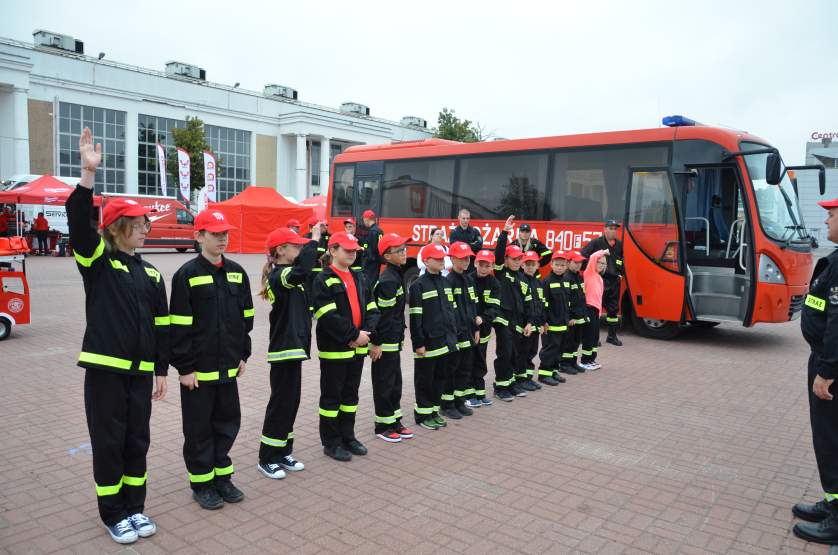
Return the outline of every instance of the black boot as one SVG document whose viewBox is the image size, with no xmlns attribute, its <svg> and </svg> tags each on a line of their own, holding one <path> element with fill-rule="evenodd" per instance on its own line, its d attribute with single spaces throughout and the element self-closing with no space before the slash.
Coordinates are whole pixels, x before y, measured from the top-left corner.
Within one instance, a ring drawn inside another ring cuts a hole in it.
<svg viewBox="0 0 838 555">
<path fill-rule="evenodd" d="M 792 507 L 792 511 L 795 517 L 811 522 L 820 522 L 826 519 L 830 514 L 829 504 L 824 500 L 821 500 L 814 504 L 798 503 Z"/>
<path fill-rule="evenodd" d="M 622 346 L 623 344 L 621 340 L 615 335 L 617 334 L 611 335 L 609 334 L 606 341 L 610 344 L 616 346 Z"/>
<path fill-rule="evenodd" d="M 793 528 L 793 533 L 798 537 L 807 541 L 830 545 L 838 545 L 838 508 L 830 507 L 830 515 L 819 523 L 805 522 L 797 523 Z"/>
</svg>

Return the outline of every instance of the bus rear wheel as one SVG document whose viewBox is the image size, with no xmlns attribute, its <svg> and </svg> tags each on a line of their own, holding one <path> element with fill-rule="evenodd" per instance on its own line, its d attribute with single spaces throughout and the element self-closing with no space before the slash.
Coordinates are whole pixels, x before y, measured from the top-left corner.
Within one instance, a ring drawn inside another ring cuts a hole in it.
<svg viewBox="0 0 838 555">
<path fill-rule="evenodd" d="M 634 329 L 640 336 L 654 339 L 669 340 L 678 336 L 682 330 L 678 323 L 669 321 L 638 317 L 632 309 L 631 317 Z"/>
</svg>

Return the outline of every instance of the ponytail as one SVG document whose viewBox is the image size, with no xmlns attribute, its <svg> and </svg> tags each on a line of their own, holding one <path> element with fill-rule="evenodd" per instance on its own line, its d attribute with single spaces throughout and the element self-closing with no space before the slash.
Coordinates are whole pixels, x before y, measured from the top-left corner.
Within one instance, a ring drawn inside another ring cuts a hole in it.
<svg viewBox="0 0 838 555">
<path fill-rule="evenodd" d="M 258 293 L 258 296 L 266 300 L 269 300 L 268 289 L 268 278 L 274 266 L 274 260 L 277 254 L 276 251 L 276 247 L 271 247 L 268 256 L 268 260 L 262 269 L 261 278 L 261 289 Z"/>
</svg>

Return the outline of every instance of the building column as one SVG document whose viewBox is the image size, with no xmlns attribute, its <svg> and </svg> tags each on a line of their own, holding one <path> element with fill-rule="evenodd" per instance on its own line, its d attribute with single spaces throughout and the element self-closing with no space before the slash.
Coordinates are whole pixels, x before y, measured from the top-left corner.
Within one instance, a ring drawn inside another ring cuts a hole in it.
<svg viewBox="0 0 838 555">
<path fill-rule="evenodd" d="M 321 141 L 320 168 L 320 195 L 327 195 L 328 193 L 330 183 L 329 179 L 330 165 L 330 137 L 323 137 Z"/>
<path fill-rule="evenodd" d="M 28 112 L 28 90 L 15 87 L 13 93 L 13 107 L 14 133 L 13 138 L 14 160 L 14 174 L 30 174 L 29 145 Z"/>
<path fill-rule="evenodd" d="M 294 196 L 298 202 L 307 198 L 307 185 L 306 181 L 307 173 L 307 143 L 305 134 L 296 134 L 296 164 L 295 181 Z"/>
</svg>

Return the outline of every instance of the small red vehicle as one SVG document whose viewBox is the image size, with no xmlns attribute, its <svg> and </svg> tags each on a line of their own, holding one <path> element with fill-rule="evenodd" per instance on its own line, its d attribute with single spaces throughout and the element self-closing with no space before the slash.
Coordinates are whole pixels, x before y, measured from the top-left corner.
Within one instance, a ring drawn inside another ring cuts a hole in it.
<svg viewBox="0 0 838 555">
<path fill-rule="evenodd" d="M 25 271 L 25 256 L 30 250 L 26 242 L 22 237 L 17 236 L 8 238 L 0 237 L 0 284 L 2 288 L 0 292 L 0 341 L 7 339 L 15 326 L 30 323 L 30 293 Z M 21 266 L 19 271 L 17 265 Z"/>
</svg>

